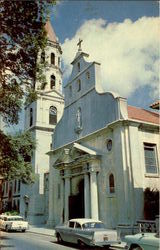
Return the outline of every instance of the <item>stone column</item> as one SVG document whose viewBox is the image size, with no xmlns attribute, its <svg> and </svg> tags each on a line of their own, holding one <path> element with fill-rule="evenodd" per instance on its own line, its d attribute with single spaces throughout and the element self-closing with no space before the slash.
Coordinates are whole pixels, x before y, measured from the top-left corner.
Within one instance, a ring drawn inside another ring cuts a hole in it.
<svg viewBox="0 0 160 250">
<path fill-rule="evenodd" d="M 89 177 L 87 172 L 84 176 L 84 198 L 85 212 L 85 218 L 90 218 L 90 202 L 89 187 Z"/>
<path fill-rule="evenodd" d="M 91 202 L 91 218 L 95 219 L 99 219 L 98 206 L 98 199 L 97 184 L 97 179 L 96 172 L 92 171 L 90 173 L 90 186 Z"/>
<path fill-rule="evenodd" d="M 65 195 L 64 200 L 65 204 L 64 211 L 64 219 L 66 222 L 69 218 L 69 202 L 70 188 L 70 179 L 71 178 L 67 177 L 65 179 Z"/>
<path fill-rule="evenodd" d="M 64 182 L 63 178 L 61 178 L 60 189 L 61 195 L 60 193 L 61 197 L 61 208 L 60 206 L 61 212 L 61 223 L 65 222 L 64 221 Z"/>
</svg>

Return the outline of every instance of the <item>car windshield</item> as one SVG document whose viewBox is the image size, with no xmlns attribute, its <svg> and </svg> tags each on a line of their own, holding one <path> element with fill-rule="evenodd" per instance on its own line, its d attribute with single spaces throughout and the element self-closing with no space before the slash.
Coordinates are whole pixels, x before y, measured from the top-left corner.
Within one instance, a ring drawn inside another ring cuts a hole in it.
<svg viewBox="0 0 160 250">
<path fill-rule="evenodd" d="M 87 222 L 89 223 L 84 223 L 82 226 L 83 229 L 87 229 L 100 228 L 105 228 L 105 225 L 103 223 L 99 222 Z"/>
</svg>

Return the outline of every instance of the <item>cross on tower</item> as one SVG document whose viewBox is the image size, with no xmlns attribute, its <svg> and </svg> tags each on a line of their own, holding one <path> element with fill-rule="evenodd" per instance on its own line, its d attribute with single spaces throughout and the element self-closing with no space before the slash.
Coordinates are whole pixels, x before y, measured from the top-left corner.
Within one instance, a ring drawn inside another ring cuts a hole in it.
<svg viewBox="0 0 160 250">
<path fill-rule="evenodd" d="M 79 43 L 78 41 L 77 46 L 79 46 L 78 51 L 82 51 L 81 44 L 83 41 L 82 39 L 79 39 Z"/>
</svg>

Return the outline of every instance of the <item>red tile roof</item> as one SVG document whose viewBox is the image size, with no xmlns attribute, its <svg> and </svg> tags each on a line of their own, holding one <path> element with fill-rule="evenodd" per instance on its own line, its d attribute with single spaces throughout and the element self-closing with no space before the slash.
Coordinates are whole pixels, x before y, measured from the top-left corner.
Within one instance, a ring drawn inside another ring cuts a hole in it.
<svg viewBox="0 0 160 250">
<path fill-rule="evenodd" d="M 153 112 L 143 109 L 132 106 L 128 106 L 128 118 L 142 121 L 151 123 L 158 124 L 160 123 L 160 115 L 157 113 Z"/>
<path fill-rule="evenodd" d="M 50 21 L 47 21 L 46 25 L 45 26 L 45 31 L 46 29 L 48 39 L 53 42 L 57 42 L 56 36 L 51 24 Z"/>
</svg>

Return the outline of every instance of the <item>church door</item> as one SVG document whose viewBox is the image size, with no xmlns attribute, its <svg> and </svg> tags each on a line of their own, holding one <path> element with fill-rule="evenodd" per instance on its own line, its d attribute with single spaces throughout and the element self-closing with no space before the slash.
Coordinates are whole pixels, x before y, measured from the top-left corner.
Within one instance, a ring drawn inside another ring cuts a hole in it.
<svg viewBox="0 0 160 250">
<path fill-rule="evenodd" d="M 73 195 L 69 196 L 69 219 L 76 218 L 84 218 L 84 180 L 81 180 L 78 185 L 78 189 L 79 191 L 77 195 Z"/>
</svg>

